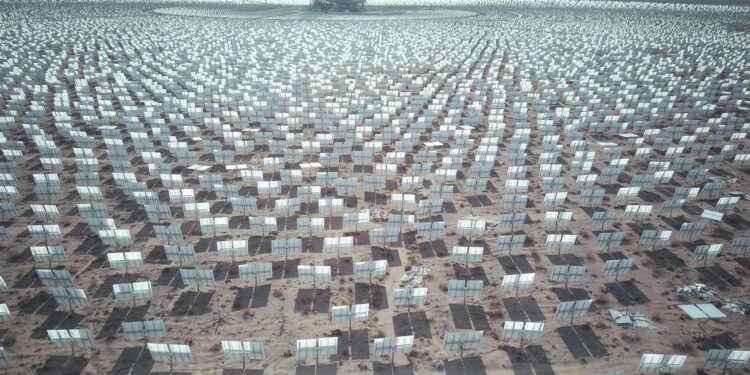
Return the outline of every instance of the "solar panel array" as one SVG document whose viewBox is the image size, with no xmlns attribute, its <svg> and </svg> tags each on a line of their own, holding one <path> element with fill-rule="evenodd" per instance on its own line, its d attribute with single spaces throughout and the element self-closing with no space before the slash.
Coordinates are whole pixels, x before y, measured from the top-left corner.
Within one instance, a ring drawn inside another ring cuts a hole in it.
<svg viewBox="0 0 750 375">
<path fill-rule="evenodd" d="M 47 333 L 51 341 L 56 347 L 67 348 L 86 347 L 90 347 L 94 345 L 93 338 L 89 330 L 87 329 L 64 329 L 60 330 L 48 330 Z"/>
<path fill-rule="evenodd" d="M 60 348 L 98 347 L 78 354 L 89 360 L 79 372 L 119 372 L 131 352 L 120 340 L 146 340 L 153 361 L 205 373 L 221 345 L 225 359 L 279 362 L 278 373 L 330 355 L 342 372 L 354 372 L 355 359 L 416 352 L 447 351 L 500 347 L 502 339 L 539 339 L 533 358 L 579 359 L 571 336 L 586 341 L 586 358 L 603 369 L 605 357 L 636 363 L 637 359 L 612 342 L 606 325 L 593 325 L 592 303 L 603 308 L 663 302 L 669 281 L 698 280 L 741 299 L 749 249 L 745 175 L 750 165 L 745 23 L 747 10 L 707 5 L 569 2 L 500 4 L 492 0 L 480 9 L 467 2 L 430 9 L 378 9 L 366 14 L 320 14 L 316 22 L 304 11 L 260 9 L 254 2 L 243 7 L 115 4 L 62 7 L 0 5 L 0 19 L 8 38 L 0 44 L 0 221 L 2 259 L 0 319 L 18 343 L 2 342 L 0 365 L 9 366 L 7 351 L 22 370 L 41 365 L 20 351 L 46 333 Z M 689 322 L 676 321 L 683 311 L 694 319 L 721 319 L 729 331 L 742 327 L 735 313 L 719 300 L 690 302 L 660 311 L 664 321 L 684 329 Z M 395 334 L 375 340 L 364 357 L 356 331 L 343 340 L 332 324 L 367 320 L 366 330 Z M 676 372 L 687 359 L 682 355 L 645 354 L 638 370 Z M 745 366 L 746 350 L 708 350 L 705 368 Z M 550 286 L 569 288 L 586 285 L 592 296 L 551 302 Z M 476 353 L 491 368 L 517 368 L 510 348 L 507 357 Z M 670 344 L 652 335 L 643 338 L 642 347 L 652 351 Z M 592 331 L 608 350 L 596 352 L 589 346 Z M 585 318 L 585 328 L 551 320 Z M 210 312 L 216 327 L 213 335 L 202 320 Z M 426 359 L 414 354 L 408 364 L 425 365 Z M 160 336 L 175 340 L 171 345 L 150 342 Z M 450 22 L 424 21 L 420 18 L 449 18 Z M 464 298 L 461 310 L 450 299 Z M 123 358 L 103 359 L 119 350 Z M 123 338 L 110 332 L 121 326 Z"/>
<path fill-rule="evenodd" d="M 505 321 L 502 336 L 503 339 L 524 340 L 532 340 L 542 338 L 544 327 L 544 322 L 531 322 L 509 321 Z"/>
<path fill-rule="evenodd" d="M 148 342 L 147 347 L 152 359 L 155 362 L 167 363 L 171 366 L 176 363 L 192 363 L 193 361 L 192 353 L 188 345 L 180 344 L 172 344 L 154 343 Z"/>
<path fill-rule="evenodd" d="M 225 358 L 230 359 L 237 359 L 264 360 L 266 356 L 264 346 L 261 342 L 247 341 L 233 341 L 225 340 L 221 342 Z"/>
<path fill-rule="evenodd" d="M 331 312 L 331 319 L 333 324 L 348 323 L 355 321 L 366 321 L 368 318 L 369 308 L 369 304 L 355 304 L 353 305 L 333 306 Z"/>
<path fill-rule="evenodd" d="M 702 368 L 709 368 L 736 369 L 736 370 L 743 369 L 747 364 L 750 359 L 750 351 L 738 350 L 716 349 L 710 349 L 705 359 Z"/>
<path fill-rule="evenodd" d="M 141 321 L 131 322 L 123 322 L 121 325 L 123 333 L 126 339 L 130 340 L 153 339 L 151 338 L 163 337 L 167 335 L 166 329 L 163 320 L 158 319 L 158 320 Z"/>
<path fill-rule="evenodd" d="M 446 351 L 460 351 L 480 348 L 479 347 L 483 336 L 483 331 L 450 331 L 445 333 L 443 344 L 443 349 Z"/>
<path fill-rule="evenodd" d="M 396 353 L 411 353 L 414 341 L 414 335 L 408 336 L 400 336 L 392 337 L 376 338 L 373 343 L 373 354 L 375 357 L 388 356 L 392 356 Z"/>
<path fill-rule="evenodd" d="M 638 369 L 641 373 L 662 373 L 671 374 L 679 372 L 687 359 L 687 355 L 670 354 L 666 355 L 662 354 L 643 354 Z"/>
<path fill-rule="evenodd" d="M 503 276 L 502 282 L 500 288 L 503 291 L 515 291 L 516 295 L 519 291 L 531 289 L 533 286 L 534 280 L 536 273 L 527 273 L 525 274 L 511 274 Z"/>
<path fill-rule="evenodd" d="M 313 358 L 317 359 L 323 357 L 331 356 L 337 353 L 338 347 L 338 337 L 320 337 L 322 338 L 301 339 L 297 340 L 296 349 L 298 359 L 299 358 Z"/>
<path fill-rule="evenodd" d="M 569 301 L 564 301 L 560 302 L 555 310 L 554 319 L 560 319 L 578 317 L 586 315 L 588 312 L 592 303 L 592 299 L 587 299 L 583 300 Z"/>
<path fill-rule="evenodd" d="M 398 306 L 405 305 L 420 305 L 425 303 L 427 296 L 428 288 L 399 288 L 393 290 L 394 305 Z"/>
<path fill-rule="evenodd" d="M 0 365 L 5 366 L 3 367 L 8 367 L 10 366 L 10 362 L 7 355 L 5 350 L 4 347 L 0 347 Z"/>
</svg>

